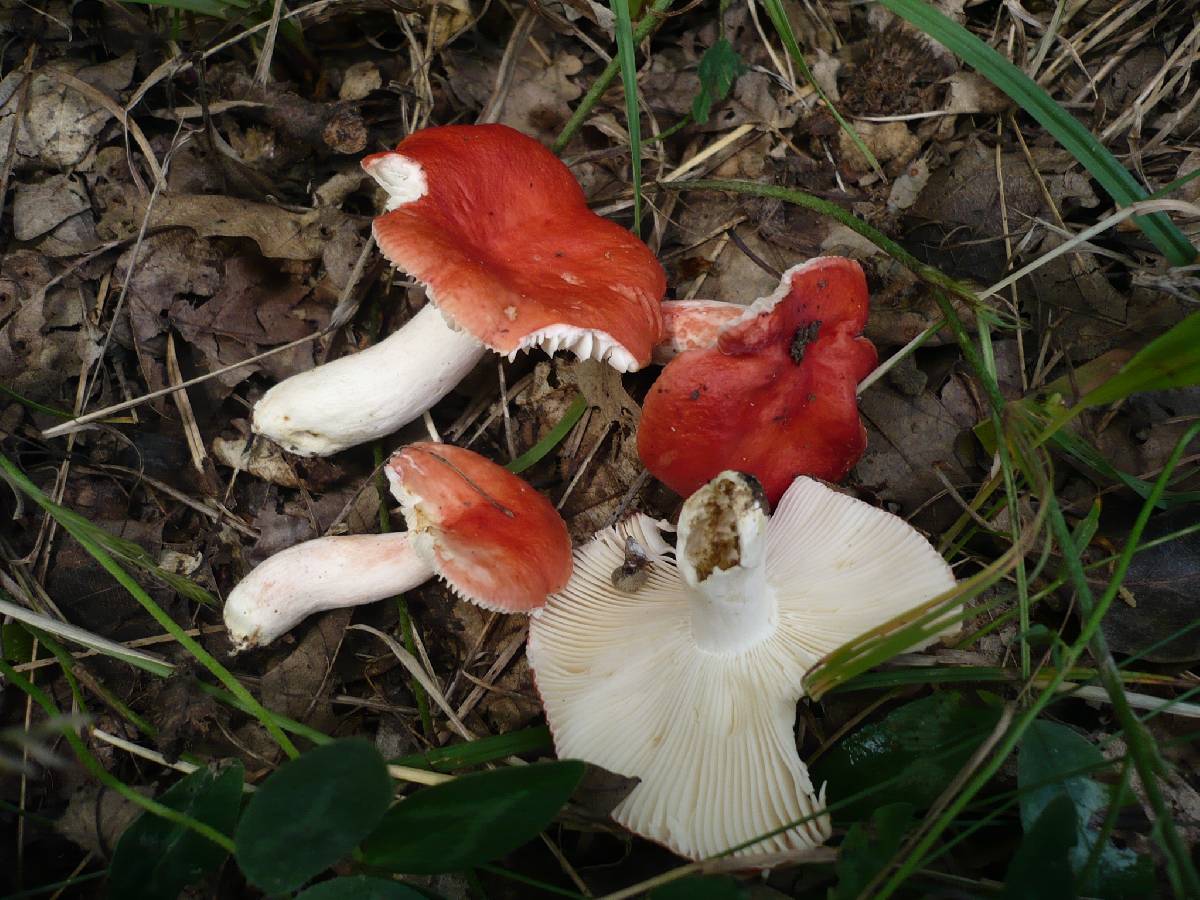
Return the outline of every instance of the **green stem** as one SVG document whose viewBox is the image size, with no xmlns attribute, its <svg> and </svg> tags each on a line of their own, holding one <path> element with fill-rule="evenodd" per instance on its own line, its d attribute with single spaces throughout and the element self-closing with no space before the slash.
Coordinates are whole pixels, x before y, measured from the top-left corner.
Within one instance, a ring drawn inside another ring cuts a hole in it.
<svg viewBox="0 0 1200 900">
<path fill-rule="evenodd" d="M 90 752 L 78 734 L 71 727 L 64 727 L 63 734 L 80 761 L 99 782 L 148 812 L 196 832 L 230 853 L 235 849 L 233 840 L 207 824 L 144 796 L 108 772 Z M 0 671 L 8 681 L 31 697 L 51 717 L 61 716 L 60 712 L 50 697 L 10 665 L 7 661 L 0 659 Z"/>
<path fill-rule="evenodd" d="M 724 191 L 780 200 L 808 209 L 839 221 L 879 247 L 927 283 L 962 298 L 978 311 L 983 309 L 981 302 L 969 288 L 934 267 L 922 262 L 899 244 L 856 216 L 834 203 L 801 191 L 748 181 L 716 179 L 697 179 L 657 183 L 660 187 L 672 190 L 703 190 Z"/>
<path fill-rule="evenodd" d="M 620 55 L 613 57 L 585 95 L 551 147 L 555 154 L 561 154 L 582 125 L 599 99 L 610 86 L 620 70 Z M 633 31 L 634 44 L 639 43 L 659 27 L 674 0 L 656 0 Z"/>
<path fill-rule="evenodd" d="M 155 621 L 221 682 L 268 731 L 288 756 L 294 758 L 299 756 L 299 752 L 291 741 L 275 723 L 268 712 L 235 677 L 169 616 L 115 560 L 68 516 L 56 515 L 60 508 L 54 503 L 14 464 L 4 455 L 0 453 L 0 465 L 9 480 L 59 522 L 75 539 L 148 612 Z"/>
</svg>

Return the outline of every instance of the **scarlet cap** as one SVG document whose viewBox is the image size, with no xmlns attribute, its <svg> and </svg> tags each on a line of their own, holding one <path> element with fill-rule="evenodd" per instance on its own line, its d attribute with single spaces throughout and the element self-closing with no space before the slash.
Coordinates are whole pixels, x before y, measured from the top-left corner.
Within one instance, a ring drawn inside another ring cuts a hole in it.
<svg viewBox="0 0 1200 900">
<path fill-rule="evenodd" d="M 579 357 L 606 360 L 619 369 L 631 371 L 647 364 L 663 330 L 659 304 L 666 287 L 664 272 L 649 248 L 626 229 L 589 211 L 581 188 L 565 165 L 538 142 L 503 124 L 428 128 L 411 134 L 393 151 L 366 156 L 361 165 L 382 183 L 403 183 L 393 195 L 394 208 L 374 220 L 373 232 L 386 259 L 426 285 L 431 298 L 450 320 L 493 350 L 509 355 L 532 346 L 572 349 Z"/>
<path fill-rule="evenodd" d="M 778 291 L 748 307 L 744 316 L 720 332 L 715 348 L 687 350 L 667 365 L 646 398 L 638 434 L 638 453 L 651 474 L 680 494 L 687 497 L 723 470 L 739 470 L 757 477 L 771 502 L 775 503 L 797 476 L 808 475 L 831 481 L 842 480 L 866 450 L 866 433 L 857 413 L 856 386 L 878 363 L 875 347 L 860 335 L 866 322 L 869 298 L 863 269 L 850 259 L 832 257 L 812 259 L 785 272 Z"/>
<path fill-rule="evenodd" d="M 526 612 L 542 605 L 549 594 L 564 587 L 572 572 L 572 547 L 566 524 L 551 504 L 521 478 L 470 450 L 440 443 L 417 442 L 392 455 L 385 470 L 396 498 L 401 502 L 416 551 L 456 593 L 485 608 L 506 612 Z"/>
</svg>

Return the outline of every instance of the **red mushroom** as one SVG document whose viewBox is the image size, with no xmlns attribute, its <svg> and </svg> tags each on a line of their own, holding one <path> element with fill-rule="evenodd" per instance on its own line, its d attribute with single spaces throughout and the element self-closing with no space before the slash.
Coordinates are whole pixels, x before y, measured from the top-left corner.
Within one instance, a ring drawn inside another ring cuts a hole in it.
<svg viewBox="0 0 1200 900">
<path fill-rule="evenodd" d="M 411 444 L 393 456 L 385 469 L 393 494 L 400 502 L 416 552 L 461 597 L 486 608 L 504 612 L 527 612 L 543 604 L 548 594 L 564 587 L 572 572 L 572 549 L 567 527 L 551 503 L 524 480 L 470 450 L 440 443 L 424 442 Z"/>
<path fill-rule="evenodd" d="M 841 480 L 859 459 L 866 446 L 866 433 L 858 415 L 855 391 L 858 382 L 877 365 L 874 346 L 861 335 L 869 309 L 865 276 L 857 262 L 842 258 L 818 258 L 785 271 L 778 291 L 746 308 L 743 315 L 720 331 L 715 347 L 687 350 L 667 365 L 646 398 L 638 435 L 639 456 L 652 474 L 683 497 L 691 494 L 721 471 L 731 469 L 755 475 L 773 504 L 799 474 L 833 481 Z"/>
<path fill-rule="evenodd" d="M 571 541 L 565 524 L 552 505 L 522 479 L 472 451 L 441 443 L 415 443 L 394 454 L 385 469 L 395 497 L 399 500 L 410 530 L 396 534 L 321 537 L 283 550 L 258 566 L 229 594 L 223 616 L 235 650 L 266 645 L 315 612 L 371 602 L 408 591 L 437 574 L 456 594 L 490 610 L 525 613 L 541 605 L 549 594 L 564 587 L 572 571 Z"/>
<path fill-rule="evenodd" d="M 254 428 L 292 452 L 321 456 L 388 434 L 420 415 L 449 392 L 489 348 L 510 357 L 534 346 L 607 362 L 620 371 L 632 371 L 648 364 L 663 327 L 659 305 L 666 288 L 663 270 L 649 249 L 626 229 L 591 212 L 581 189 L 568 169 L 538 142 L 504 125 L 442 126 L 412 133 L 392 151 L 366 156 L 361 165 L 388 193 L 387 211 L 373 221 L 374 234 L 384 257 L 425 285 L 431 304 L 401 330 L 368 350 L 290 378 L 271 389 L 254 408 Z"/>
</svg>

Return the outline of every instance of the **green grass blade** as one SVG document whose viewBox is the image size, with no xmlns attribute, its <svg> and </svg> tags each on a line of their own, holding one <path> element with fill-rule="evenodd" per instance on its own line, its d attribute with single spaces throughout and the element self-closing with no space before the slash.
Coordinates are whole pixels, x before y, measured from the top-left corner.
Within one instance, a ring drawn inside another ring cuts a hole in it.
<svg viewBox="0 0 1200 900">
<path fill-rule="evenodd" d="M 936 40 L 979 72 L 1049 131 L 1100 183 L 1120 206 L 1147 199 L 1147 191 L 1083 125 L 1059 105 L 1035 82 L 991 47 L 931 6 L 919 0 L 878 0 L 881 4 Z M 1196 260 L 1197 252 L 1183 232 L 1162 212 L 1133 219 L 1172 264 L 1178 266 L 1191 264 Z"/>
<path fill-rule="evenodd" d="M 394 764 L 445 772 L 471 767 L 498 760 L 511 756 L 543 749 L 552 746 L 551 736 L 547 727 L 533 727 L 510 733 L 482 738 L 476 740 L 439 748 L 393 760 Z"/>
<path fill-rule="evenodd" d="M 579 420 L 587 408 L 587 401 L 583 395 L 579 395 L 567 410 L 563 417 L 550 431 L 546 436 L 533 447 L 505 466 L 513 474 L 519 474 L 536 464 L 564 439 L 571 429 Z"/>
<path fill-rule="evenodd" d="M 1200 382 L 1200 313 L 1193 313 L 1178 324 L 1146 345 L 1123 366 L 1119 372 L 1082 398 L 1075 410 L 1115 402 L 1138 392 L 1193 386 Z"/>
<path fill-rule="evenodd" d="M 119 794 L 127 800 L 153 814 L 196 832 L 229 852 L 233 851 L 233 840 L 205 823 L 201 822 L 145 796 L 109 773 L 90 751 L 72 727 L 65 725 L 62 730 L 63 735 L 82 764 L 100 783 Z M 2 659 L 0 659 L 0 675 L 31 698 L 53 719 L 62 717 L 52 698 Z"/>
<path fill-rule="evenodd" d="M 783 6 L 781 0 L 763 0 L 764 7 L 792 60 L 800 70 L 803 77 L 810 84 L 840 127 L 849 137 L 858 150 L 880 176 L 885 177 L 881 165 L 854 128 L 841 114 L 816 80 L 804 57 Z"/>
<path fill-rule="evenodd" d="M 54 518 L 155 620 L 164 629 L 233 694 L 266 729 L 289 756 L 294 757 L 300 755 L 293 743 L 280 728 L 272 716 L 231 673 L 169 616 L 93 537 L 87 529 L 80 528 L 78 515 L 54 503 L 5 456 L 0 453 L 0 468 L 7 479 Z"/>
<path fill-rule="evenodd" d="M 153 655 L 129 648 L 76 626 L 41 615 L 5 598 L 6 594 L 0 589 L 0 613 L 33 627 L 86 647 L 108 657 L 114 658 L 162 677 L 169 676 L 173 671 L 173 666 Z"/>
<path fill-rule="evenodd" d="M 628 0 L 610 0 L 610 5 L 615 17 L 615 23 L 619 65 L 623 83 L 628 131 L 630 142 L 633 189 L 634 193 L 633 234 L 640 234 L 642 207 L 640 117 L 638 101 L 637 70 L 635 56 L 636 43 L 633 30 Z"/>
<path fill-rule="evenodd" d="M 561 154 L 620 70 L 620 58 L 614 58 L 608 64 L 602 73 L 589 89 L 550 148 L 556 154 Z M 641 18 L 633 34 L 633 42 L 634 46 L 652 33 L 664 19 L 674 0 L 655 0 L 648 12 Z"/>
</svg>

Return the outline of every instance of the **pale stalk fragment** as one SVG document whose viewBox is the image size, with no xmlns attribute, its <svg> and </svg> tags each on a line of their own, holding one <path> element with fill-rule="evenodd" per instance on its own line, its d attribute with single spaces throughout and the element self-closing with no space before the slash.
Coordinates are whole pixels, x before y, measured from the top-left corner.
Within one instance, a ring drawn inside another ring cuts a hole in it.
<svg viewBox="0 0 1200 900">
<path fill-rule="evenodd" d="M 418 556 L 407 532 L 372 535 L 330 536 L 307 541 L 277 553 L 256 567 L 228 596 L 223 615 L 235 652 L 267 645 L 314 613 L 374 602 L 415 588 L 433 576 L 434 570 Z"/>
<path fill-rule="evenodd" d="M 422 415 L 461 382 L 488 350 L 468 333 L 452 328 L 434 305 L 429 304 L 393 335 L 366 349 L 288 378 L 268 390 L 254 408 L 252 430 L 266 436 L 290 452 L 303 456 L 325 456 L 390 434 Z"/>
</svg>

